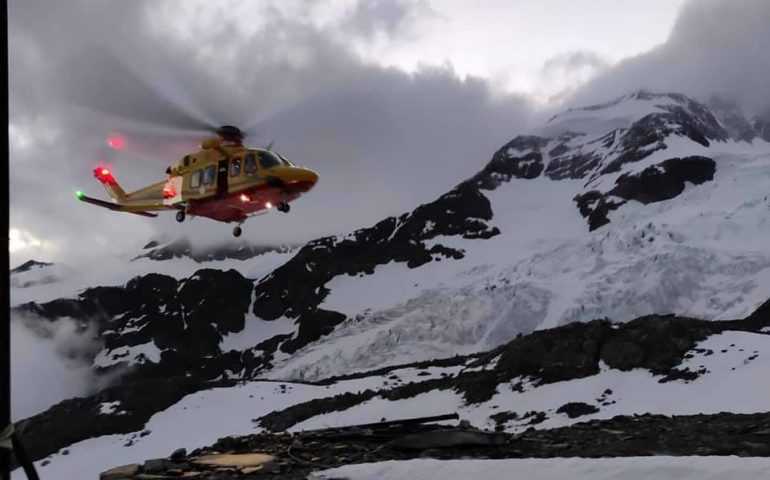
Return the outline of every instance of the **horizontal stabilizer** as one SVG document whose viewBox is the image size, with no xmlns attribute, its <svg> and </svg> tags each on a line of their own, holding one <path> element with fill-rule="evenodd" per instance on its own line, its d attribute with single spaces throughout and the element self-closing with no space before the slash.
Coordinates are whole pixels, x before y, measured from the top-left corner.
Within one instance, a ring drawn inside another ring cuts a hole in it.
<svg viewBox="0 0 770 480">
<path fill-rule="evenodd" d="M 134 211 L 128 210 L 125 206 L 118 204 L 101 200 L 95 198 L 89 197 L 78 192 L 77 197 L 80 200 L 84 202 L 111 210 L 116 211 L 120 211 L 148 217 L 157 217 L 157 214 L 144 211 Z"/>
</svg>

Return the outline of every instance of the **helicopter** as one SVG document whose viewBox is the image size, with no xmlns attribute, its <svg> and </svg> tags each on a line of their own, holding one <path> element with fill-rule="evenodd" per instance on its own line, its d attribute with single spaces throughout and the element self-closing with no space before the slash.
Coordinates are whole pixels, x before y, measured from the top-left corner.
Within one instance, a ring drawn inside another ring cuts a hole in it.
<svg viewBox="0 0 770 480">
<path fill-rule="evenodd" d="M 242 224 L 250 217 L 264 213 L 273 208 L 285 213 L 290 211 L 290 202 L 312 189 L 319 179 L 316 172 L 296 165 L 268 147 L 264 149 L 246 147 L 243 143 L 244 136 L 239 128 L 231 125 L 223 125 L 216 130 L 217 135 L 205 139 L 201 142 L 199 151 L 188 154 L 166 170 L 169 178 L 127 194 L 117 182 L 110 168 L 98 165 L 93 172 L 94 177 L 103 185 L 113 202 L 106 201 L 87 196 L 81 191 L 74 193 L 78 200 L 115 211 L 125 212 L 148 217 L 157 217 L 156 211 L 176 210 L 176 220 L 181 223 L 186 219 L 187 215 L 205 217 L 217 221 L 237 224 L 233 229 L 233 235 L 238 238 L 242 233 Z"/>
<path fill-rule="evenodd" d="M 165 91 L 138 74 L 113 53 L 103 48 L 92 48 L 65 62 L 57 78 L 64 87 L 70 104 L 97 114 L 108 115 L 109 120 L 122 119 L 131 122 L 123 127 L 134 129 L 137 135 L 158 139 L 192 136 L 200 140 L 199 150 L 185 155 L 166 170 L 166 179 L 127 194 L 116 180 L 111 168 L 100 164 L 93 171 L 93 176 L 103 185 L 112 201 L 107 201 L 88 196 L 79 190 L 74 193 L 78 200 L 110 210 L 157 218 L 159 211 L 175 211 L 177 222 L 184 222 L 187 217 L 204 217 L 221 222 L 238 224 L 233 228 L 233 235 L 239 237 L 242 233 L 241 226 L 249 217 L 266 213 L 273 208 L 284 213 L 290 212 L 290 203 L 312 189 L 319 179 L 316 172 L 294 164 L 272 149 L 272 142 L 265 148 L 250 148 L 243 144 L 246 133 L 255 126 L 249 121 L 246 129 L 213 121 L 216 116 L 197 108 L 182 105 Z M 123 139 L 108 139 L 108 145 L 114 149 L 122 148 Z M 238 114 L 237 107 L 228 110 L 228 116 Z M 110 73 L 109 82 L 101 78 L 105 73 Z M 174 89 L 179 90 L 183 85 L 177 82 Z"/>
</svg>

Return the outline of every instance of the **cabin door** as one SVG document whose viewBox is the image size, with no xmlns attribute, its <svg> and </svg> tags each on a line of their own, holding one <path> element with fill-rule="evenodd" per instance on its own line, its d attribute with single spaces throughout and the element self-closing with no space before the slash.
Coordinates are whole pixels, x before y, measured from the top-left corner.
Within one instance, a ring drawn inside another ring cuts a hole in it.
<svg viewBox="0 0 770 480">
<path fill-rule="evenodd" d="M 217 177 L 217 188 L 216 197 L 222 197 L 228 194 L 228 159 L 223 159 L 218 162 Z"/>
</svg>

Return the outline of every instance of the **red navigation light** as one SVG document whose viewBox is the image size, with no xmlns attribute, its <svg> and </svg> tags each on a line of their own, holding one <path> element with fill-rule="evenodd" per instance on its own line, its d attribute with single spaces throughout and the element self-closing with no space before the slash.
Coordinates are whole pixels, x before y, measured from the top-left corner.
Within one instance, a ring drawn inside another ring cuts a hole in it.
<svg viewBox="0 0 770 480">
<path fill-rule="evenodd" d="M 124 148 L 125 144 L 125 140 L 121 136 L 117 135 L 112 135 L 107 140 L 107 145 L 111 148 L 115 150 L 120 150 Z"/>
<path fill-rule="evenodd" d="M 108 168 L 104 167 L 97 167 L 94 171 L 94 176 L 99 180 L 106 183 L 115 185 L 116 182 L 111 172 Z"/>
<path fill-rule="evenodd" d="M 172 198 L 176 196 L 177 195 L 176 190 L 173 184 L 170 181 L 164 185 L 163 190 L 163 198 Z"/>
</svg>

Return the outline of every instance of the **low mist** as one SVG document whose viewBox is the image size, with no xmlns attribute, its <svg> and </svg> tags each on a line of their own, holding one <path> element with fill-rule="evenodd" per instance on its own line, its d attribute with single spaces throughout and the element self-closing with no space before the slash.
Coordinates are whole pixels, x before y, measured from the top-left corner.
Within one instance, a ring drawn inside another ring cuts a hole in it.
<svg viewBox="0 0 770 480">
<path fill-rule="evenodd" d="M 55 322 L 29 317 L 13 316 L 11 320 L 11 356 L 12 419 L 16 421 L 40 413 L 64 399 L 88 395 L 104 385 L 104 381 L 93 373 L 90 366 L 90 361 L 101 346 L 92 328 L 82 328 L 72 319 L 63 319 Z"/>
</svg>

